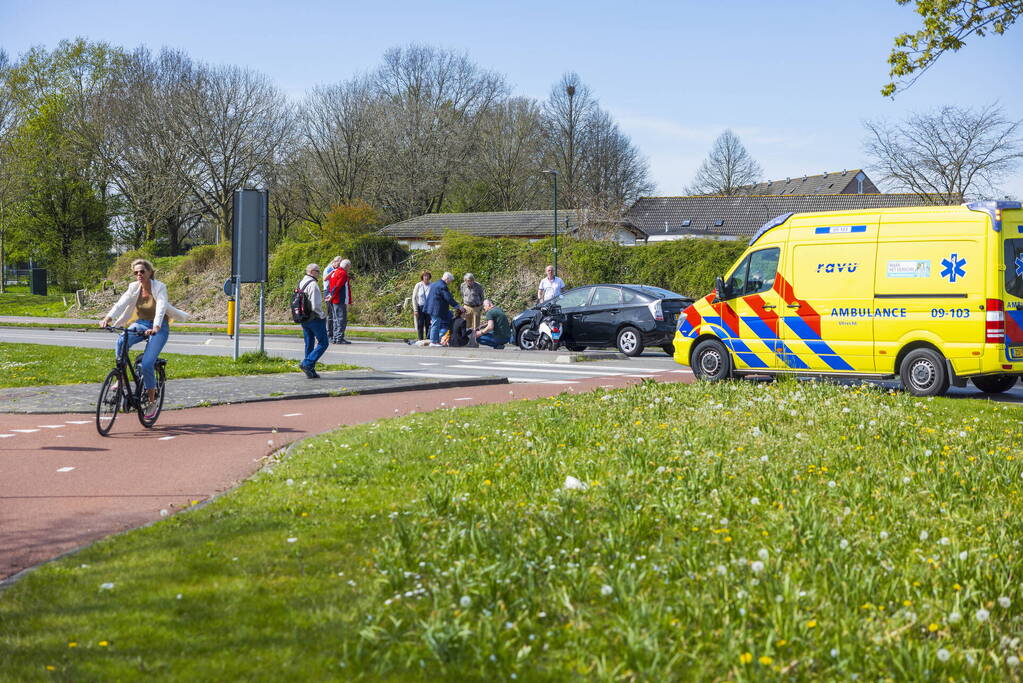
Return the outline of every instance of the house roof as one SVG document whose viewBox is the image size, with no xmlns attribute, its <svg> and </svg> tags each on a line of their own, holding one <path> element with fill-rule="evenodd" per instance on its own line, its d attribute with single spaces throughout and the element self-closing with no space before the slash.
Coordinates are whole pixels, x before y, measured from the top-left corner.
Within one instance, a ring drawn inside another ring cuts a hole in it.
<svg viewBox="0 0 1023 683">
<path fill-rule="evenodd" d="M 817 194 L 797 196 L 782 195 L 764 196 L 731 196 L 643 197 L 636 201 L 625 214 L 624 222 L 648 233 L 651 239 L 684 235 L 705 235 L 715 237 L 749 237 L 765 223 L 776 216 L 790 212 L 808 212 L 889 208 L 927 204 L 925 200 L 915 194 Z M 935 198 L 934 204 L 943 203 Z"/>
<path fill-rule="evenodd" d="M 535 210 L 528 211 L 456 213 L 426 214 L 386 226 L 380 230 L 380 234 L 396 238 L 422 238 L 428 236 L 441 236 L 446 229 L 477 236 L 500 237 L 545 237 L 553 234 L 553 210 Z M 562 210 L 558 212 L 559 233 L 564 229 L 568 220 L 568 232 L 574 232 L 578 227 L 576 210 Z"/>
<path fill-rule="evenodd" d="M 879 193 L 878 189 L 861 169 L 850 169 L 839 172 L 828 172 L 818 175 L 806 175 L 776 180 L 770 180 L 741 188 L 742 194 L 757 195 L 824 195 L 850 193 L 857 193 L 856 179 L 859 174 L 863 174 L 863 193 Z"/>
</svg>

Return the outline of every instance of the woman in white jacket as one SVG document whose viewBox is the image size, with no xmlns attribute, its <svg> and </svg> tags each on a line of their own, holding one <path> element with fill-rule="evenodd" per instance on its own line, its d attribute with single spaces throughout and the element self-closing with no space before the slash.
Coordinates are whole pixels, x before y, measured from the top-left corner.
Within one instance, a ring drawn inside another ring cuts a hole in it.
<svg viewBox="0 0 1023 683">
<path fill-rule="evenodd" d="M 141 360 L 143 384 L 147 392 L 147 402 L 153 402 L 157 398 L 156 393 L 155 363 L 167 340 L 169 332 L 168 320 L 184 321 L 188 319 L 188 314 L 175 308 L 168 301 L 166 284 L 154 279 L 154 270 L 152 263 L 144 259 L 135 259 L 131 265 L 135 280 L 110 310 L 100 323 L 101 328 L 113 324 L 119 326 L 129 323 L 127 341 L 129 347 L 149 337 L 149 342 Z M 119 337 L 117 351 L 119 355 L 125 337 Z"/>
</svg>

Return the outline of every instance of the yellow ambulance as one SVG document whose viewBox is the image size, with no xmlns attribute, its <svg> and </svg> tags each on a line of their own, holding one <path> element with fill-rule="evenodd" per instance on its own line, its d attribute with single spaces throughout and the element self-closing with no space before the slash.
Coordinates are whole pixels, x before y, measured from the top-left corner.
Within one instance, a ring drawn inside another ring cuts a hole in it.
<svg viewBox="0 0 1023 683">
<path fill-rule="evenodd" d="M 715 290 L 682 312 L 674 339 L 674 359 L 691 368 L 699 379 L 718 380 L 745 374 L 825 375 L 881 379 L 899 377 L 907 390 L 918 396 L 938 395 L 969 380 L 984 392 L 1002 392 L 1012 387 L 1023 370 L 1023 210 L 1019 201 L 979 201 L 958 206 L 918 207 L 780 215 L 762 227 L 731 271 L 716 281 Z"/>
</svg>

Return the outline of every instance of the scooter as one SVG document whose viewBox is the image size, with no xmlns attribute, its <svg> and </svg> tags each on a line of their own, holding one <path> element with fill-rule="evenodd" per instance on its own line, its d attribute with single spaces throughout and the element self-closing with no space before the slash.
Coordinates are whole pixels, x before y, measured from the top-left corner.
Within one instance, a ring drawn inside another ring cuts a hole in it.
<svg viewBox="0 0 1023 683">
<path fill-rule="evenodd" d="M 564 329 L 565 317 L 558 306 L 551 306 L 539 309 L 531 322 L 529 328 L 520 335 L 521 342 L 520 347 L 524 350 L 559 350 Z"/>
</svg>

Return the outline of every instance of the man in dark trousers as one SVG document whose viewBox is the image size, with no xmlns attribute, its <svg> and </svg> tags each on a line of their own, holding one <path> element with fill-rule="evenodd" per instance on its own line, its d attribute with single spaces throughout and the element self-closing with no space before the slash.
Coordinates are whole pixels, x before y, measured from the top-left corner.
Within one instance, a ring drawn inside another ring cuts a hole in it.
<svg viewBox="0 0 1023 683">
<path fill-rule="evenodd" d="M 445 272 L 440 279 L 429 286 L 425 307 L 425 311 L 431 318 L 430 333 L 429 337 L 431 344 L 439 344 L 444 333 L 450 330 L 452 317 L 451 309 L 459 307 L 448 287 L 454 279 L 453 273 Z"/>
</svg>

